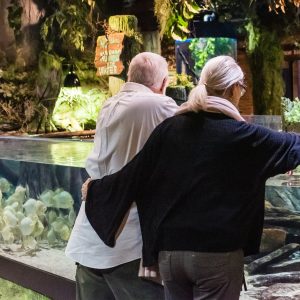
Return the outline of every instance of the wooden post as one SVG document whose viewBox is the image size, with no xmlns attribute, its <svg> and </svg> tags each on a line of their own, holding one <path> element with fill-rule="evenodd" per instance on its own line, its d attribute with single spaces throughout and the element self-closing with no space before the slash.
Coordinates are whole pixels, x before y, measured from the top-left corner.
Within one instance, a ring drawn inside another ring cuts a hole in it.
<svg viewBox="0 0 300 300">
<path fill-rule="evenodd" d="M 111 30 L 117 32 L 121 32 L 125 34 L 124 51 L 121 56 L 121 60 L 124 65 L 124 69 L 121 74 L 117 75 L 109 76 L 109 89 L 112 95 L 118 93 L 121 87 L 125 82 L 127 78 L 127 73 L 129 64 L 132 58 L 141 51 L 140 35 L 137 30 L 137 26 L 138 22 L 136 17 L 132 15 L 118 15 L 110 17 L 108 22 Z"/>
</svg>

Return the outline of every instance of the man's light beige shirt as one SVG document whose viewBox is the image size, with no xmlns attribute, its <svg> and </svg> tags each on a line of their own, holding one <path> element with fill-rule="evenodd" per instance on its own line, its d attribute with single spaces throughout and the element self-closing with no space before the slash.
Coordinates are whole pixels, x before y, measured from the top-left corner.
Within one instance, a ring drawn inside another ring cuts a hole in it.
<svg viewBox="0 0 300 300">
<path fill-rule="evenodd" d="M 148 88 L 140 84 L 129 82 L 128 81 L 117 95 L 107 100 L 98 117 L 96 132 L 93 149 L 86 162 L 86 170 L 92 179 L 97 179 L 116 172 L 129 162 L 142 148 L 153 130 L 159 124 L 165 119 L 174 115 L 178 108 L 174 100 L 166 96 L 155 94 Z M 85 266 L 93 268 L 103 269 L 112 267 L 140 258 L 142 249 L 142 241 L 137 210 L 135 204 L 131 207 L 128 219 L 124 228 L 118 239 L 114 248 L 107 247 L 101 240 L 91 226 L 85 214 L 85 203 L 83 201 L 72 232 L 65 252 L 67 256 Z"/>
</svg>

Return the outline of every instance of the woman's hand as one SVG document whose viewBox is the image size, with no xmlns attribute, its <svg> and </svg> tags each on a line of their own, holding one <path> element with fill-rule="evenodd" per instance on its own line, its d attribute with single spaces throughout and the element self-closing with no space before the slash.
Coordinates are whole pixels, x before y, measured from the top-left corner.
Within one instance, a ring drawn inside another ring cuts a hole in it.
<svg viewBox="0 0 300 300">
<path fill-rule="evenodd" d="M 82 201 L 86 201 L 87 194 L 89 183 L 93 180 L 90 178 L 88 178 L 83 184 L 81 188 L 81 197 Z"/>
</svg>

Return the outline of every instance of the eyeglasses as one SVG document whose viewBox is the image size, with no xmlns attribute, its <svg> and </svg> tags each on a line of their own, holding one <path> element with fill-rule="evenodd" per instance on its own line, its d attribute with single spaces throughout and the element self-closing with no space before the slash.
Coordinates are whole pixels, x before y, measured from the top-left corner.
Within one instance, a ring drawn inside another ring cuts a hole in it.
<svg viewBox="0 0 300 300">
<path fill-rule="evenodd" d="M 246 91 L 247 86 L 246 85 L 244 82 L 238 82 L 239 87 L 240 85 L 241 91 L 240 93 L 241 97 L 244 96 L 244 95 Z"/>
</svg>

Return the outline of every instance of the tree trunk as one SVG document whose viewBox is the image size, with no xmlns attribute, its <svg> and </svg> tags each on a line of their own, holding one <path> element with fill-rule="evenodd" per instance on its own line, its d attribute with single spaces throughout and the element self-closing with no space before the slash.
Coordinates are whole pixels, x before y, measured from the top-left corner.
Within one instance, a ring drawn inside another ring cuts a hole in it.
<svg viewBox="0 0 300 300">
<path fill-rule="evenodd" d="M 247 51 L 249 59 L 253 83 L 253 96 L 254 114 L 281 115 L 281 98 L 284 94 L 284 83 L 282 75 L 283 55 L 283 49 L 282 51 L 280 40 L 275 31 L 271 32 L 264 28 L 255 27 L 251 22 L 247 27 L 248 39 Z"/>
</svg>

